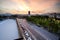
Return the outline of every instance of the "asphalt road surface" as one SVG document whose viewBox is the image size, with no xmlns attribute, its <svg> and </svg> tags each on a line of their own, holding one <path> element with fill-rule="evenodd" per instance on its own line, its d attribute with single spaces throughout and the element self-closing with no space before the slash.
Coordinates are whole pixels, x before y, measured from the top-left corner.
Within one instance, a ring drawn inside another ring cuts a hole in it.
<svg viewBox="0 0 60 40">
<path fill-rule="evenodd" d="M 42 28 L 38 27 L 34 24 L 26 21 L 26 19 L 18 19 L 18 20 L 22 27 L 29 31 L 29 33 L 33 36 L 34 40 L 58 40 L 58 37 L 53 34 L 51 34 L 51 33 L 47 31 Z"/>
</svg>

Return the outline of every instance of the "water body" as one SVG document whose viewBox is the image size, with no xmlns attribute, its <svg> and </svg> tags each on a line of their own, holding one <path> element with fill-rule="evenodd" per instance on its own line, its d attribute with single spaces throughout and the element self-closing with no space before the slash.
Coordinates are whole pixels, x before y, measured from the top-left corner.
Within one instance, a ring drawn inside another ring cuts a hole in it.
<svg viewBox="0 0 60 40">
<path fill-rule="evenodd" d="M 5 20 L 1 22 L 0 23 L 0 40 L 13 40 L 19 38 L 17 25 L 16 22 L 17 21 L 12 19 L 8 19 L 6 20 Z"/>
</svg>

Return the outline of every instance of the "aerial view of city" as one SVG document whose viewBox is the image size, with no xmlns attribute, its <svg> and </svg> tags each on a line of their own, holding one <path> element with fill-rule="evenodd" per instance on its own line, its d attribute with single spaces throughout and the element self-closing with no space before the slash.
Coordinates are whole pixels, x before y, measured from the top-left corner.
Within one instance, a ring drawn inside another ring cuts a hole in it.
<svg viewBox="0 0 60 40">
<path fill-rule="evenodd" d="M 60 0 L 0 0 L 0 40 L 60 40 Z"/>
</svg>

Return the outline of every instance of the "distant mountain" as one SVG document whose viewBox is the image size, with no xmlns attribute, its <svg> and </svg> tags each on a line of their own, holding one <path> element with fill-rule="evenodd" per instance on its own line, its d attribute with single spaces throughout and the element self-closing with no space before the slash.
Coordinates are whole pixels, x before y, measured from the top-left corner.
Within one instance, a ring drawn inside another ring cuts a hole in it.
<svg viewBox="0 0 60 40">
<path fill-rule="evenodd" d="M 11 16 L 13 14 L 7 13 L 0 13 L 0 16 Z"/>
</svg>

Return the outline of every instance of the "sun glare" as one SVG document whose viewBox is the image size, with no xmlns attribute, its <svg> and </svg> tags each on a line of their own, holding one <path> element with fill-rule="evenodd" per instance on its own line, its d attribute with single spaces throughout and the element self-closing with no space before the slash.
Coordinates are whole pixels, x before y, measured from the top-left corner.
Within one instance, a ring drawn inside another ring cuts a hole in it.
<svg viewBox="0 0 60 40">
<path fill-rule="evenodd" d="M 23 11 L 29 11 L 30 10 L 29 7 L 28 7 L 24 5 L 20 5 L 18 9 L 18 10 Z"/>
</svg>

